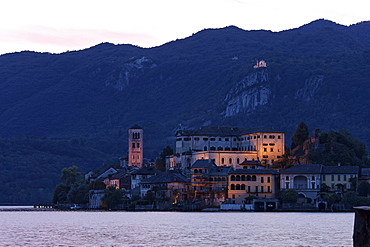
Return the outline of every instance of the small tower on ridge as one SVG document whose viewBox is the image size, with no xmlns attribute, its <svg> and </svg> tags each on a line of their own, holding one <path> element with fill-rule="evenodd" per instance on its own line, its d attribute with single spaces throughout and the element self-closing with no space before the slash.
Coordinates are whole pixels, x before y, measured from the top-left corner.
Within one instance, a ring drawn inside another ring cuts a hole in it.
<svg viewBox="0 0 370 247">
<path fill-rule="evenodd" d="M 128 142 L 129 140 L 128 147 L 128 165 L 131 166 L 136 166 L 140 168 L 142 167 L 143 161 L 143 129 L 137 125 L 132 126 L 128 131 Z"/>
</svg>

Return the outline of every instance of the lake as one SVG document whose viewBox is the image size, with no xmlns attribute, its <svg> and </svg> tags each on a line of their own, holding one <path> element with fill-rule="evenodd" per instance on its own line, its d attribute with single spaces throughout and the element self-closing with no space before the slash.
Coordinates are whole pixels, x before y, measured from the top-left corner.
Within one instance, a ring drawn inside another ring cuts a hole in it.
<svg viewBox="0 0 370 247">
<path fill-rule="evenodd" d="M 354 213 L 295 213 L 273 212 L 269 213 L 259 212 L 118 212 L 80 211 L 0 211 L 0 246 L 352 246 L 352 239 L 354 220 Z"/>
</svg>

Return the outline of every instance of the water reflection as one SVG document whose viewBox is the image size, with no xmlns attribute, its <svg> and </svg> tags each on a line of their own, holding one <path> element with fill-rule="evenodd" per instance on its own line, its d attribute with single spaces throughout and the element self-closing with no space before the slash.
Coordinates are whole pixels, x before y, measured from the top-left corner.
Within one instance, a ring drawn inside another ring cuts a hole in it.
<svg viewBox="0 0 370 247">
<path fill-rule="evenodd" d="M 352 236 L 354 217 L 354 213 L 220 213 L 192 213 L 170 212 L 61 212 L 0 212 L 1 225 L 0 230 L 0 240 L 1 246 L 86 246 L 352 246 Z"/>
</svg>

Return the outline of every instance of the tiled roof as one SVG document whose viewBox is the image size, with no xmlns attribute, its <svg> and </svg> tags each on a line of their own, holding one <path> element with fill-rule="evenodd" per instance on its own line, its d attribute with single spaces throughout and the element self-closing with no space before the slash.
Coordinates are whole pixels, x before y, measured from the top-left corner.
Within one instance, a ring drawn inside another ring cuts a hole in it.
<svg viewBox="0 0 370 247">
<path fill-rule="evenodd" d="M 167 171 L 160 174 L 149 178 L 142 181 L 141 183 L 150 184 L 166 183 L 179 182 L 187 182 L 187 181 L 186 177 L 182 174 L 172 171 Z"/>
<path fill-rule="evenodd" d="M 310 173 L 308 174 L 319 173 L 319 175 L 322 171 L 322 169 L 323 165 L 319 164 L 299 164 L 301 165 L 296 165 L 294 166 L 281 171 L 280 173 L 285 173 L 283 174 L 289 173 L 294 174 L 298 173 L 301 174 L 305 174 Z"/>
<path fill-rule="evenodd" d="M 358 174 L 359 170 L 359 167 L 357 166 L 324 166 L 323 168 L 323 172 L 321 173 L 328 174 Z"/>
<path fill-rule="evenodd" d="M 136 124 L 129 129 L 143 129 L 141 127 Z"/>
<path fill-rule="evenodd" d="M 362 168 L 361 171 L 361 175 L 364 176 L 370 176 L 370 168 Z"/>
<path fill-rule="evenodd" d="M 250 134 L 255 133 L 282 133 L 282 132 L 274 130 L 274 129 L 266 127 L 261 127 L 248 129 L 236 127 L 226 127 L 208 126 L 204 126 L 196 130 L 179 130 L 176 135 L 188 136 L 192 136 L 196 135 L 203 136 L 237 136 Z"/>
<path fill-rule="evenodd" d="M 207 175 L 212 176 L 227 176 L 229 172 L 233 171 L 233 167 L 231 166 L 218 166 L 214 167 L 209 171 Z"/>
<path fill-rule="evenodd" d="M 237 170 L 229 172 L 229 174 L 280 174 L 276 171 L 271 169 L 237 169 Z"/>
<path fill-rule="evenodd" d="M 194 161 L 194 164 L 190 167 L 193 168 L 207 168 L 211 166 L 216 166 L 213 160 L 207 159 L 198 159 L 198 161 L 197 159 L 195 163 Z"/>
<path fill-rule="evenodd" d="M 153 167 L 142 167 L 142 168 L 133 172 L 132 173 L 132 174 L 137 175 L 152 175 L 161 173 L 161 171 L 157 169 L 156 169 Z"/>
</svg>

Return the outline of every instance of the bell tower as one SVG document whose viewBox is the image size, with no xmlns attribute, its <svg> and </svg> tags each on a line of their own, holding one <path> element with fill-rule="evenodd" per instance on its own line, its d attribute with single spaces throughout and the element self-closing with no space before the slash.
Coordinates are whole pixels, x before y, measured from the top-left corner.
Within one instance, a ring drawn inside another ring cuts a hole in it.
<svg viewBox="0 0 370 247">
<path fill-rule="evenodd" d="M 129 139 L 128 148 L 128 165 L 131 166 L 136 166 L 140 168 L 142 167 L 143 161 L 143 129 L 137 125 L 132 126 L 128 131 L 128 141 Z"/>
</svg>

